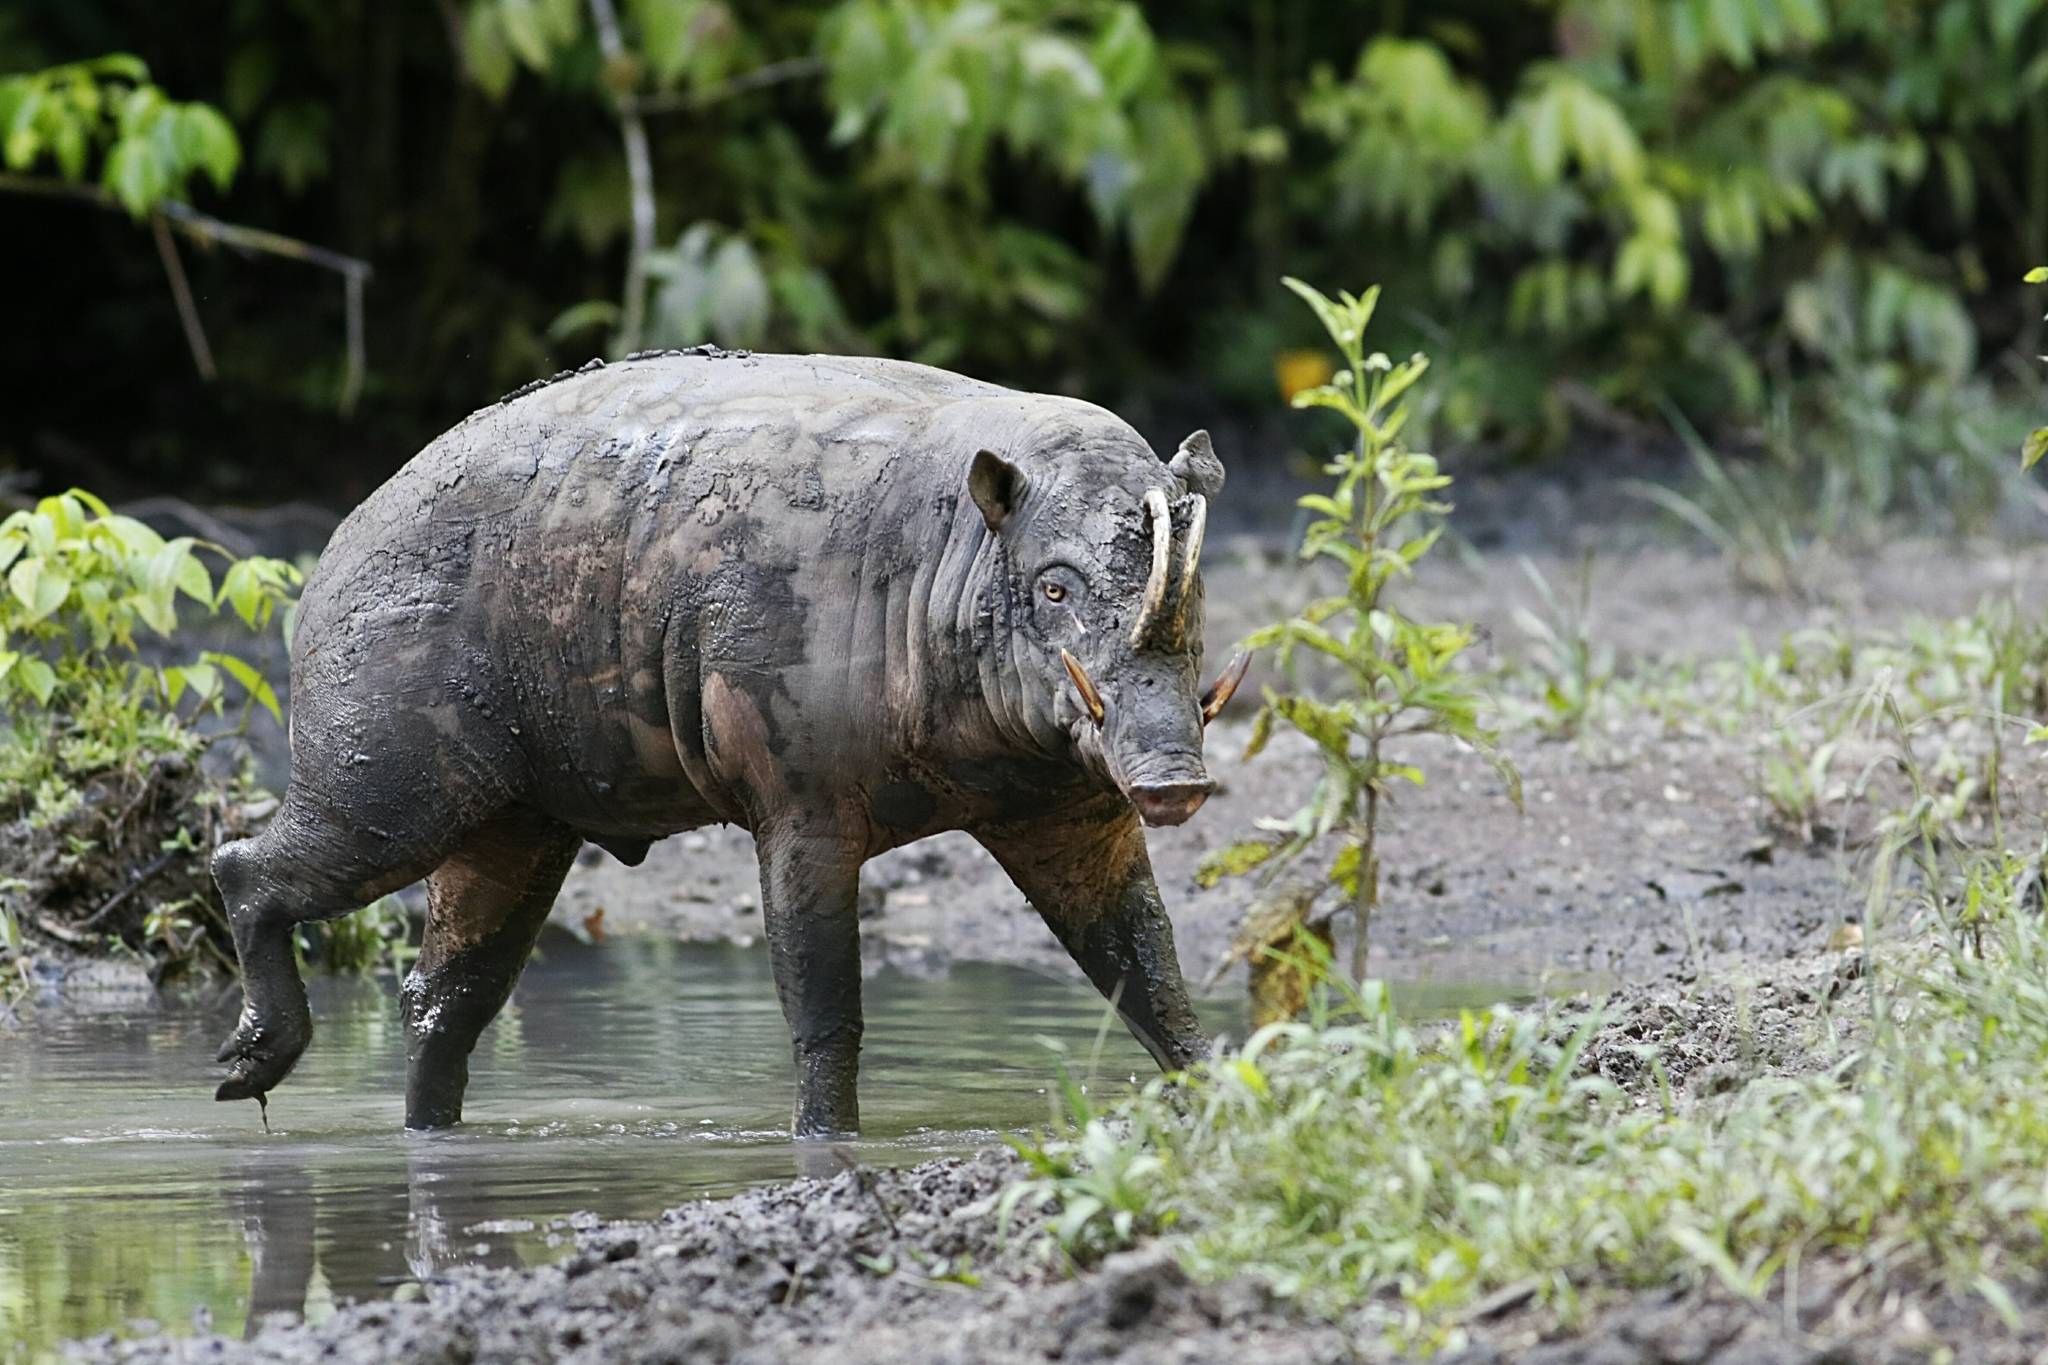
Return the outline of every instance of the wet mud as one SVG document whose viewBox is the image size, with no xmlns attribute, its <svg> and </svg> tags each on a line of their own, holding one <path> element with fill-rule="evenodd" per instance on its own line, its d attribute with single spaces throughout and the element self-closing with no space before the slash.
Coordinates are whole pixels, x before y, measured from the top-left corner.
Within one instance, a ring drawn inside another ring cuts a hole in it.
<svg viewBox="0 0 2048 1365">
<path fill-rule="evenodd" d="M 207 1336 L 79 1343 L 78 1358 L 164 1365 L 209 1361 L 287 1365 L 329 1360 L 400 1360 L 435 1365 L 488 1361 L 707 1362 L 759 1365 L 795 1360 L 851 1365 L 946 1363 L 1267 1361 L 1298 1365 L 1406 1359 L 1361 1323 L 1311 1319 L 1247 1279 L 1196 1284 L 1162 1247 L 1139 1247 L 1072 1276 L 1037 1252 L 1029 1213 L 1000 1228 L 994 1210 L 1002 1188 L 1023 1171 L 1011 1157 L 991 1153 L 892 1171 L 858 1169 L 675 1209 L 652 1222 L 603 1225 L 580 1232 L 575 1252 L 559 1264 L 532 1270 L 459 1269 L 402 1290 L 399 1300 L 344 1306 L 315 1327 L 281 1315 L 243 1340 Z M 2025 1327 L 2007 1331 L 1984 1303 L 1918 1292 L 1913 1284 L 1878 1280 L 1848 1261 L 1816 1256 L 1793 1308 L 1760 1307 L 1711 1288 L 1644 1294 L 1602 1306 L 1568 1330 L 1516 1287 L 1477 1304 L 1467 1319 L 1468 1344 L 1434 1358 L 1457 1365 L 1738 1365 L 1924 1361 L 1944 1342 L 1971 1341 L 1970 1361 L 2033 1361 L 2047 1338 L 2040 1303 L 2024 1303 Z"/>
</svg>

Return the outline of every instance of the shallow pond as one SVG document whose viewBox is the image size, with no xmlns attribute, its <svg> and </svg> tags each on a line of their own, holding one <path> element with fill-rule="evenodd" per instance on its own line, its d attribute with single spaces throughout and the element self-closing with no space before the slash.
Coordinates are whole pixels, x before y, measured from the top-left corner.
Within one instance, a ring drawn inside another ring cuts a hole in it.
<svg viewBox="0 0 2048 1365">
<path fill-rule="evenodd" d="M 232 1023 L 239 992 L 132 1016 L 70 1016 L 0 1035 L 0 1362 L 38 1361 L 64 1340 L 110 1331 L 189 1330 L 196 1321 L 236 1334 L 270 1311 L 325 1313 L 337 1299 L 375 1297 L 456 1263 L 527 1264 L 566 1252 L 568 1215 L 649 1216 L 684 1199 L 825 1172 L 843 1157 L 785 1136 L 792 1086 L 787 1043 L 763 951 L 632 938 L 593 947 L 553 937 L 477 1050 L 464 1126 L 444 1134 L 401 1131 L 404 1049 L 390 980 L 316 978 L 310 983 L 320 1032 L 292 1079 L 273 1096 L 266 1135 L 254 1104 L 215 1104 L 213 1051 Z M 838 1149 L 846 1159 L 893 1165 L 978 1147 L 1049 1118 L 1050 1041 L 1108 1086 L 1151 1072 L 1151 1063 L 1083 982 L 1020 968 L 959 963 L 935 980 L 885 970 L 867 982 L 861 1142 Z M 1407 1004 L 1420 1011 L 1501 996 L 1501 991 L 1417 989 Z M 1242 1030 L 1235 1003 L 1208 1002 L 1202 1013 L 1211 1030 Z"/>
</svg>

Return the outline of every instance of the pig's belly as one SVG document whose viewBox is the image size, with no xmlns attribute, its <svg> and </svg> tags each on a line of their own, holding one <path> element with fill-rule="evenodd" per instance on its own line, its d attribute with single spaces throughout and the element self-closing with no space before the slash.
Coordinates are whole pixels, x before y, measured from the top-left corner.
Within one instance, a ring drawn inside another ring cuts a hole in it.
<svg viewBox="0 0 2048 1365">
<path fill-rule="evenodd" d="M 533 746 L 533 804 L 599 844 L 611 838 L 650 840 L 733 817 L 714 793 L 701 792 L 682 765 L 666 717 L 657 722 L 644 707 L 617 706 L 591 715 L 580 725 L 542 724 Z"/>
</svg>

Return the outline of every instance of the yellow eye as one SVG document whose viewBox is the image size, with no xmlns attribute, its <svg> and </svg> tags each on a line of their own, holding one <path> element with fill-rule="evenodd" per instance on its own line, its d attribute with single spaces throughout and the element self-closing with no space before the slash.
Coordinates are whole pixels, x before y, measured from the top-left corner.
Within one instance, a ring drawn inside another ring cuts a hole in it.
<svg viewBox="0 0 2048 1365">
<path fill-rule="evenodd" d="M 1062 585 L 1056 582 L 1046 582 L 1043 586 L 1043 592 L 1048 601 L 1057 603 L 1067 599 L 1067 589 Z"/>
</svg>

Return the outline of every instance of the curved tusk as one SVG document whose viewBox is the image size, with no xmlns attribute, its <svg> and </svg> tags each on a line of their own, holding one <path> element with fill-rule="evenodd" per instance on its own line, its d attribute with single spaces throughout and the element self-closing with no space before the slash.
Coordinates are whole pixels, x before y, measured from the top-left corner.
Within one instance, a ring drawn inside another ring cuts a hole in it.
<svg viewBox="0 0 2048 1365">
<path fill-rule="evenodd" d="M 1250 651 L 1240 651 L 1231 661 L 1203 695 L 1201 705 L 1203 724 L 1207 725 L 1221 712 L 1243 680 L 1248 670 L 1252 657 Z"/>
<path fill-rule="evenodd" d="M 1150 488 L 1144 494 L 1144 504 L 1152 534 L 1153 562 L 1138 617 L 1131 634 L 1131 643 L 1134 649 L 1142 644 L 1164 599 L 1169 569 L 1171 530 L 1171 514 L 1162 489 Z"/>
<path fill-rule="evenodd" d="M 1185 612 L 1185 604 L 1192 589 L 1206 526 L 1207 498 L 1200 494 L 1194 494 L 1190 525 L 1186 540 L 1186 557 L 1180 580 L 1179 591 L 1180 610 Z"/>
<path fill-rule="evenodd" d="M 1060 652 L 1062 662 L 1081 697 L 1094 723 L 1099 728 L 1104 724 L 1105 708 L 1099 693 L 1080 662 L 1068 651 L 1063 648 Z"/>
</svg>

